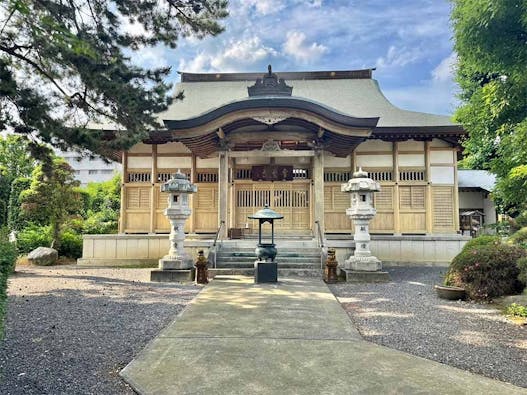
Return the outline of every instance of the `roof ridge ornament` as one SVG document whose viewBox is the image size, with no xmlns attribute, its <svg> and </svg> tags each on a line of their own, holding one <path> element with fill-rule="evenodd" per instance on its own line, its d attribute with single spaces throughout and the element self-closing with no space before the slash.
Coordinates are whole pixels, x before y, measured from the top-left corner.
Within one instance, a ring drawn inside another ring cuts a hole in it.
<svg viewBox="0 0 527 395">
<path fill-rule="evenodd" d="M 257 79 L 254 85 L 247 88 L 249 97 L 258 96 L 291 96 L 293 87 L 286 85 L 284 78 L 278 78 L 277 74 L 272 72 L 272 67 L 269 63 L 268 68 L 268 73 L 263 75 L 263 77 Z"/>
</svg>

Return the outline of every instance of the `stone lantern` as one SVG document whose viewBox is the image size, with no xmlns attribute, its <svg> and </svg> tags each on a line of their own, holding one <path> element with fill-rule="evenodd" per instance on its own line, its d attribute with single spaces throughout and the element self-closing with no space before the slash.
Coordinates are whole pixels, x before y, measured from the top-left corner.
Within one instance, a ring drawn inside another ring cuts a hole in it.
<svg viewBox="0 0 527 395">
<path fill-rule="evenodd" d="M 163 270 L 193 269 L 193 265 L 192 258 L 185 253 L 184 246 L 185 235 L 184 230 L 184 226 L 191 213 L 189 202 L 189 195 L 197 192 L 197 186 L 190 183 L 186 176 L 178 170 L 169 181 L 161 185 L 161 192 L 168 192 L 168 205 L 164 212 L 170 222 L 171 230 L 169 238 L 170 242 L 170 248 L 168 254 L 159 260 L 159 268 Z"/>
<path fill-rule="evenodd" d="M 359 168 L 359 171 L 353 173 L 353 178 L 341 186 L 341 191 L 351 193 L 351 207 L 346 210 L 346 214 L 352 219 L 355 227 L 354 239 L 355 243 L 355 250 L 353 255 L 345 262 L 345 268 L 354 271 L 376 272 L 382 270 L 382 265 L 381 261 L 371 254 L 370 247 L 369 221 L 376 215 L 376 210 L 373 206 L 373 196 L 374 192 L 380 191 L 380 184 L 368 177 L 368 173 Z"/>
<path fill-rule="evenodd" d="M 271 209 L 267 206 L 248 217 L 251 219 L 257 219 L 259 222 L 259 241 L 255 251 L 257 258 L 255 262 L 255 283 L 270 282 L 277 282 L 277 264 L 274 260 L 277 254 L 277 250 L 274 241 L 274 220 L 279 219 L 283 219 L 283 215 L 280 214 Z M 262 242 L 262 225 L 267 222 L 271 224 L 271 243 L 266 243 Z"/>
</svg>

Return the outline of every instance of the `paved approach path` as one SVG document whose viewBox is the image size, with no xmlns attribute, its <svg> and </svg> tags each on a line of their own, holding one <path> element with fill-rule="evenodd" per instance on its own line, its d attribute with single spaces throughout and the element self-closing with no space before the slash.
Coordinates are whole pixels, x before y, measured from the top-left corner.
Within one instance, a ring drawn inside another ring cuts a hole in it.
<svg viewBox="0 0 527 395">
<path fill-rule="evenodd" d="M 320 279 L 300 278 L 286 278 L 275 284 L 254 284 L 251 277 L 234 276 L 217 278 L 198 295 L 177 320 L 166 328 L 121 372 L 121 376 L 141 394 L 414 394 L 527 394 L 527 390 L 364 341 L 326 285 Z"/>
</svg>

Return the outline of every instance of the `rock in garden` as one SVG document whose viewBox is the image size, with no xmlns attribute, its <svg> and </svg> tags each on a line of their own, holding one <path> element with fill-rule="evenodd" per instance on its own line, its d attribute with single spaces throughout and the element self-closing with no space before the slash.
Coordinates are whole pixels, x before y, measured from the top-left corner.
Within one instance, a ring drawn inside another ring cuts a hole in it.
<svg viewBox="0 0 527 395">
<path fill-rule="evenodd" d="M 58 253 L 56 249 L 45 247 L 38 247 L 29 253 L 27 257 L 29 262 L 33 264 L 43 266 L 47 266 L 52 265 L 56 263 L 58 259 Z"/>
</svg>

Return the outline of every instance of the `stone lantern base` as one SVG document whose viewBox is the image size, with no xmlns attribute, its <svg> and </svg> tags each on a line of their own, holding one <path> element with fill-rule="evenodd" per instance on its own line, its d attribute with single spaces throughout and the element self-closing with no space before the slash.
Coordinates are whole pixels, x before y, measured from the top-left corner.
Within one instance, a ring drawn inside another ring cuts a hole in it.
<svg viewBox="0 0 527 395">
<path fill-rule="evenodd" d="M 185 257 L 172 257 L 168 255 L 159 260 L 159 270 L 176 270 L 193 269 L 193 264 L 192 259 Z"/>
<path fill-rule="evenodd" d="M 345 268 L 350 269 L 356 271 L 365 271 L 369 272 L 380 271 L 382 268 L 382 262 L 374 256 L 352 256 L 345 261 Z"/>
</svg>

